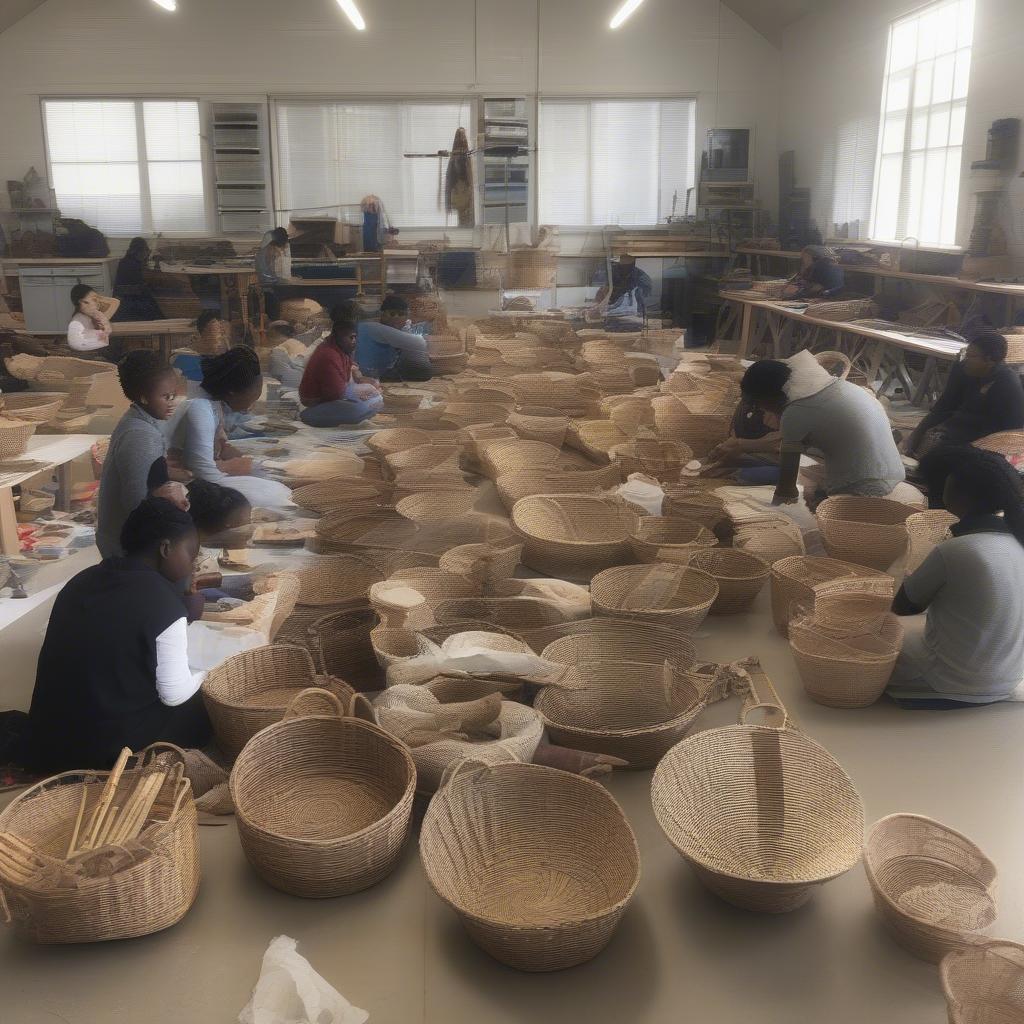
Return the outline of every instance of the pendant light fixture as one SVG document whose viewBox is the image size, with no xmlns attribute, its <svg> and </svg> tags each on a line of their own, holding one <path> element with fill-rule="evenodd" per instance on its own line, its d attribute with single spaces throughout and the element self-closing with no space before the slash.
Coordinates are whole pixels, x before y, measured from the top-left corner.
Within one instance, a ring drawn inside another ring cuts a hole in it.
<svg viewBox="0 0 1024 1024">
<path fill-rule="evenodd" d="M 359 31 L 365 30 L 366 24 L 354 0 L 338 0 L 339 5 L 354 27 Z"/>
<path fill-rule="evenodd" d="M 175 12 L 177 8 L 177 0 L 153 0 L 153 2 L 163 9 L 170 12 Z"/>
<path fill-rule="evenodd" d="M 612 18 L 609 27 L 614 30 L 621 26 L 635 11 L 643 2 L 643 0 L 626 0 Z"/>
</svg>

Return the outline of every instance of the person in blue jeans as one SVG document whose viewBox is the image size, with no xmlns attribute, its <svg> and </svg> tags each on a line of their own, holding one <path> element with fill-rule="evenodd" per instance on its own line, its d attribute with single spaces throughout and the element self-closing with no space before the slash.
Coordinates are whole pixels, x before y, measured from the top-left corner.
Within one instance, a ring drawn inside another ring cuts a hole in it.
<svg viewBox="0 0 1024 1024">
<path fill-rule="evenodd" d="M 379 322 L 364 320 L 358 326 L 355 360 L 363 374 L 381 381 L 405 381 L 420 382 L 432 379 L 435 371 L 431 363 L 425 338 L 410 331 L 408 302 L 401 296 L 389 293 L 382 300 Z"/>
<path fill-rule="evenodd" d="M 363 375 L 353 361 L 353 352 L 356 346 L 356 324 L 344 317 L 344 307 L 339 307 L 340 318 L 334 320 L 332 331 L 309 357 L 299 388 L 300 399 L 303 406 L 300 417 L 303 423 L 315 427 L 330 427 L 358 423 L 370 418 L 382 407 L 383 399 L 373 380 Z"/>
</svg>

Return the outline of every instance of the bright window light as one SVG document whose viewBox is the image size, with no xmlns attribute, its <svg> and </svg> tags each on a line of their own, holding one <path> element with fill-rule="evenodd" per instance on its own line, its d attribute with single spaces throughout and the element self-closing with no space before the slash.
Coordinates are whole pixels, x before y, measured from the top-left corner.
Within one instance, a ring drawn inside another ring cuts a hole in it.
<svg viewBox="0 0 1024 1024">
<path fill-rule="evenodd" d="M 626 0 L 613 17 L 610 23 L 610 29 L 616 29 L 623 24 L 642 3 L 644 0 Z"/>
<path fill-rule="evenodd" d="M 357 30 L 361 31 L 365 30 L 366 24 L 358 8 L 353 0 L 338 0 L 339 5 Z"/>
<path fill-rule="evenodd" d="M 172 12 L 176 11 L 177 5 L 176 0 L 153 0 L 157 5 L 163 9 Z"/>
</svg>

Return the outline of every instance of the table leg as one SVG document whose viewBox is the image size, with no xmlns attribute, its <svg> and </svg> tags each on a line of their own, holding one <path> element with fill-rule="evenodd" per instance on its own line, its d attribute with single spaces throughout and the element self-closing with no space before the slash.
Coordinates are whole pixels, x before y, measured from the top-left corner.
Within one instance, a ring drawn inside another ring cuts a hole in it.
<svg viewBox="0 0 1024 1024">
<path fill-rule="evenodd" d="M 71 508 L 72 482 L 72 464 L 68 462 L 57 466 L 55 472 L 57 487 L 55 498 L 55 507 L 58 511 L 69 512 Z"/>
<path fill-rule="evenodd" d="M 928 388 L 936 371 L 936 361 L 932 356 L 926 359 L 924 367 L 918 383 L 911 400 L 913 405 L 920 406 L 924 401 L 926 397 Z"/>
<path fill-rule="evenodd" d="M 738 356 L 741 360 L 747 358 L 747 354 L 750 346 L 753 309 L 750 303 L 743 303 L 743 308 L 741 332 L 739 341 Z"/>
<path fill-rule="evenodd" d="M 21 550 L 17 531 L 17 521 L 12 488 L 3 486 L 0 490 L 0 553 L 10 557 L 17 556 Z"/>
</svg>

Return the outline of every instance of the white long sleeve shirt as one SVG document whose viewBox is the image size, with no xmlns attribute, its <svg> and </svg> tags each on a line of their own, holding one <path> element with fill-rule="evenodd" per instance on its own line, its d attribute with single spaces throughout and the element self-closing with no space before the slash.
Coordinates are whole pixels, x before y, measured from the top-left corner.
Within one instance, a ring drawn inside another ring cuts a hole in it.
<svg viewBox="0 0 1024 1024">
<path fill-rule="evenodd" d="M 201 684 L 201 677 L 193 677 L 188 660 L 187 627 L 186 617 L 182 616 L 156 637 L 156 682 L 159 699 L 164 705 L 175 706 L 185 703 L 197 692 Z"/>
<path fill-rule="evenodd" d="M 69 323 L 67 331 L 67 339 L 69 347 L 76 351 L 84 352 L 93 351 L 107 347 L 109 343 L 109 338 L 107 332 L 96 328 L 91 318 L 81 313 L 76 313 Z"/>
</svg>

